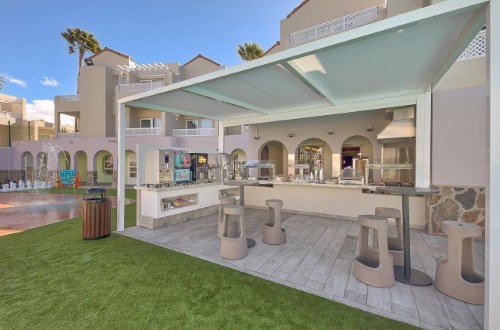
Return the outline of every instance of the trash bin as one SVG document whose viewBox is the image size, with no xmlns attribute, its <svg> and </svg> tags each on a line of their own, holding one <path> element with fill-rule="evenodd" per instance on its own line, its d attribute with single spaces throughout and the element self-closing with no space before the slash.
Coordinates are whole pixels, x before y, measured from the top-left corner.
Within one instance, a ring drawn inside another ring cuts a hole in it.
<svg viewBox="0 0 500 330">
<path fill-rule="evenodd" d="M 82 208 L 82 216 L 83 222 L 82 229 L 83 239 L 97 239 L 110 236 L 111 232 L 111 200 L 105 197 L 106 189 L 102 188 L 88 188 L 83 197 Z"/>
</svg>

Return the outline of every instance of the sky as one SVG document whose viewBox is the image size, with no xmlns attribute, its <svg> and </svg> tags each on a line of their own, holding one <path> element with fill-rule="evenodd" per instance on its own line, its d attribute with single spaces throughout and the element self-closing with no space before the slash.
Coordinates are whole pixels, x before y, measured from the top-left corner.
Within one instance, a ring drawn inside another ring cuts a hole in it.
<svg viewBox="0 0 500 330">
<path fill-rule="evenodd" d="M 280 23 L 302 0 L 151 0 L 87 0 L 83 1 L 65 0 L 0 0 L 0 10 L 2 18 L 0 32 L 0 74 L 6 80 L 0 93 L 26 98 L 28 120 L 42 119 L 53 123 L 54 95 L 75 95 L 77 90 L 78 54 L 68 54 L 68 45 L 61 35 L 67 28 L 77 27 L 94 34 L 102 48 L 107 47 L 130 56 L 139 64 L 145 63 L 174 62 L 184 64 L 200 53 L 218 63 L 230 67 L 243 62 L 236 51 L 237 46 L 246 42 L 256 42 L 266 51 L 279 39 Z M 93 55 L 87 52 L 85 57 Z"/>
</svg>

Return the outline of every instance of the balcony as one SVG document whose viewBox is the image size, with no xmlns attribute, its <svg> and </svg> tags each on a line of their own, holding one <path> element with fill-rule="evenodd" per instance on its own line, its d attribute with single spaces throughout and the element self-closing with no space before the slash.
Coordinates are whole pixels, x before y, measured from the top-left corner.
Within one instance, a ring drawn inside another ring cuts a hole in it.
<svg viewBox="0 0 500 330">
<path fill-rule="evenodd" d="M 66 133 L 57 133 L 57 138 L 60 139 L 79 139 L 80 137 L 80 132 L 68 132 Z"/>
<path fill-rule="evenodd" d="M 161 135 L 161 128 L 159 127 L 153 127 L 148 128 L 144 127 L 145 128 L 125 128 L 125 135 L 128 136 L 157 136 Z"/>
<path fill-rule="evenodd" d="M 378 13 L 378 6 L 377 6 L 355 13 L 330 21 L 290 34 L 290 43 L 292 46 L 310 41 L 332 34 L 341 32 L 344 30 L 352 28 L 376 21 Z"/>
<path fill-rule="evenodd" d="M 59 95 L 61 96 L 56 96 L 56 102 L 75 102 L 79 101 L 79 95 Z"/>
<path fill-rule="evenodd" d="M 147 91 L 158 88 L 164 86 L 164 82 L 156 82 L 152 83 L 140 83 L 124 84 L 120 84 L 119 87 L 119 91 L 126 92 L 142 92 Z"/>
<path fill-rule="evenodd" d="M 214 136 L 215 134 L 215 128 L 200 128 L 196 129 L 173 129 L 173 136 L 177 137 L 190 136 Z"/>
</svg>

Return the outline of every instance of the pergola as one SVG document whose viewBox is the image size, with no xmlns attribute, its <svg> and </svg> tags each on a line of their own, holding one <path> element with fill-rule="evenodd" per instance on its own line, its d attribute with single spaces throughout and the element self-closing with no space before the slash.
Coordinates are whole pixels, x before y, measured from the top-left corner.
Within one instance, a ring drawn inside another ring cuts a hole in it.
<svg viewBox="0 0 500 330">
<path fill-rule="evenodd" d="M 428 187 L 430 183 L 431 133 L 431 91 L 483 26 L 488 25 L 488 60 L 490 127 L 500 127 L 500 112 L 491 110 L 500 108 L 500 5 L 498 1 L 478 0 L 452 0 L 439 3 L 312 42 L 246 63 L 167 86 L 121 99 L 118 104 L 118 231 L 124 230 L 125 154 L 125 105 L 205 118 L 219 121 L 219 150 L 223 150 L 223 127 L 227 126 L 288 120 L 408 105 L 416 105 L 416 186 Z M 500 133 L 490 128 L 489 142 L 490 174 L 487 190 L 486 251 L 486 289 L 485 326 L 493 329 L 495 324 L 500 324 L 500 314 L 492 312 L 500 307 L 500 280 L 493 280 L 500 271 L 500 262 L 491 256 L 500 255 L 500 240 L 492 241 L 491 236 L 500 237 L 500 203 L 495 204 L 490 201 L 500 200 Z"/>
</svg>

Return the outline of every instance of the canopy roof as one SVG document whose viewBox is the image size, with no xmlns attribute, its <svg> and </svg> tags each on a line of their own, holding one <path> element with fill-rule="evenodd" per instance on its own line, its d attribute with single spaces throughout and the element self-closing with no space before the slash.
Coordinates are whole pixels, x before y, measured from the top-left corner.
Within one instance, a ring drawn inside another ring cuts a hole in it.
<svg viewBox="0 0 500 330">
<path fill-rule="evenodd" d="M 324 115 L 353 111 L 354 107 L 380 100 L 399 100 L 431 90 L 485 24 L 485 10 L 488 0 L 453 0 L 440 3 L 370 24 L 226 69 L 121 99 L 118 102 L 130 106 L 195 116 L 221 121 L 226 125 L 246 124 Z"/>
</svg>

